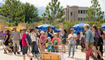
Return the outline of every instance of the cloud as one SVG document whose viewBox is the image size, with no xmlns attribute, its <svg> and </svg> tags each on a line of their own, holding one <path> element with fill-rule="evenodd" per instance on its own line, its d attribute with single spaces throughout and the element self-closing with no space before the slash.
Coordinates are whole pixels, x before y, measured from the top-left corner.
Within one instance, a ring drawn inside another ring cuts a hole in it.
<svg viewBox="0 0 105 60">
<path fill-rule="evenodd" d="M 70 5 L 77 5 L 84 6 L 82 5 L 86 6 L 89 5 L 89 0 L 58 0 L 62 3 L 60 4 L 65 7 L 65 6 Z M 41 6 L 39 7 L 44 6 L 45 7 L 48 3 L 49 2 L 52 0 L 19 0 L 24 3 L 28 2 L 35 5 L 36 6 Z"/>
<path fill-rule="evenodd" d="M 26 3 L 27 2 L 36 6 L 37 7 L 43 7 L 41 6 L 45 7 L 47 6 L 45 5 L 49 4 L 47 3 L 51 1 L 50 0 L 20 0 L 21 2 Z"/>
<path fill-rule="evenodd" d="M 71 6 L 74 5 L 78 6 L 89 7 L 91 4 L 91 0 L 58 0 L 60 1 L 62 6 L 66 7 L 67 5 Z M 37 7 L 47 7 L 45 6 L 49 4 L 48 3 L 52 0 L 19 0 L 24 3 L 28 2 L 36 6 Z M 105 7 L 104 9 L 105 4 L 105 0 L 99 0 L 99 2 L 101 6 L 102 10 L 104 10 L 105 12 Z"/>
</svg>

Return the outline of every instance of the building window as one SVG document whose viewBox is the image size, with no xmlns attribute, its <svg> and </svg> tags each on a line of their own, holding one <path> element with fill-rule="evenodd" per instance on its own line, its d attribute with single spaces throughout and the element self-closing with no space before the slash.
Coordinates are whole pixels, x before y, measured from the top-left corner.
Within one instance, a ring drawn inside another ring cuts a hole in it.
<svg viewBox="0 0 105 60">
<path fill-rule="evenodd" d="M 81 20 L 82 22 L 82 17 Z"/>
<path fill-rule="evenodd" d="M 82 9 L 81 11 L 81 15 L 83 13 Z"/>
<path fill-rule="evenodd" d="M 72 13 L 71 11 L 71 15 L 72 17 Z"/>
<path fill-rule="evenodd" d="M 78 21 L 81 21 L 82 18 L 78 18 Z"/>
<path fill-rule="evenodd" d="M 83 10 L 83 14 L 85 14 L 85 10 Z"/>
<path fill-rule="evenodd" d="M 81 14 L 81 10 L 78 10 L 78 14 Z"/>
<path fill-rule="evenodd" d="M 78 21 L 80 21 L 80 18 L 78 18 Z"/>
</svg>

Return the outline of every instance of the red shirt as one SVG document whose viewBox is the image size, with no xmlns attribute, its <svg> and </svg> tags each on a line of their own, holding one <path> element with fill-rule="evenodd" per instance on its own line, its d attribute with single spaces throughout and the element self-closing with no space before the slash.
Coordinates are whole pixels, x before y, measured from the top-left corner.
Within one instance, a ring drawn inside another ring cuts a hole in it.
<svg viewBox="0 0 105 60">
<path fill-rule="evenodd" d="M 52 39 L 52 43 L 55 45 L 58 45 L 59 44 L 59 40 L 61 39 L 55 37 Z"/>
<path fill-rule="evenodd" d="M 42 35 L 44 36 L 40 36 L 40 41 L 41 43 L 45 43 L 46 41 L 46 36 Z"/>
<path fill-rule="evenodd" d="M 25 40 L 27 39 L 27 35 L 25 34 L 23 34 L 21 41 L 22 39 L 22 46 L 27 46 L 27 44 Z"/>
</svg>

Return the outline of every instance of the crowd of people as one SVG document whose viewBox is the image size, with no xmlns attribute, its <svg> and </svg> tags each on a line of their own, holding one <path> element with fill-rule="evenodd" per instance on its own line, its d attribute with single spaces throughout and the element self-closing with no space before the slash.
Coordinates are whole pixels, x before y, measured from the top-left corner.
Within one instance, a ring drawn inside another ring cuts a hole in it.
<svg viewBox="0 0 105 60">
<path fill-rule="evenodd" d="M 46 53 L 51 53 L 55 52 L 58 53 L 60 52 L 65 53 L 67 52 L 66 48 L 67 50 L 66 46 L 68 46 L 68 57 L 70 57 L 72 52 L 72 58 L 74 58 L 75 52 L 75 50 L 79 48 L 78 45 L 81 46 L 81 52 L 85 52 L 86 54 L 86 60 L 89 60 L 89 57 L 92 56 L 94 60 L 103 60 L 103 54 L 105 50 L 105 33 L 101 28 L 94 24 L 90 29 L 90 27 L 87 23 L 83 28 L 84 28 L 85 32 L 74 33 L 74 29 L 71 28 L 68 32 L 65 29 L 61 28 L 61 32 L 54 32 L 50 26 L 49 25 L 48 30 L 47 32 L 41 31 L 40 32 L 37 28 L 33 29 L 23 29 L 19 31 L 16 31 L 16 28 L 13 28 L 13 31 L 6 30 L 5 32 L 1 31 L 0 33 L 0 37 L 4 37 L 1 39 L 5 39 L 4 40 L 3 42 L 5 46 L 4 49 L 4 54 L 11 53 L 13 52 L 16 56 L 16 54 L 20 54 L 21 51 L 23 54 L 23 60 L 27 60 L 25 58 L 26 53 L 27 55 L 30 59 L 31 60 L 32 60 L 33 55 L 32 57 L 30 54 L 30 53 L 35 54 L 42 54 L 48 52 Z M 62 49 L 59 49 L 59 46 L 62 46 Z"/>
</svg>

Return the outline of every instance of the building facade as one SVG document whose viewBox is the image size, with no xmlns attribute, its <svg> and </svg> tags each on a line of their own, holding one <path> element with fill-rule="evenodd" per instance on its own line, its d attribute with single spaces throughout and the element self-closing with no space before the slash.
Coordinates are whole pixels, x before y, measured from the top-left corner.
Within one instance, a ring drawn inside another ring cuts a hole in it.
<svg viewBox="0 0 105 60">
<path fill-rule="evenodd" d="M 70 20 L 77 21 L 85 21 L 86 14 L 88 10 L 88 7 L 84 7 L 72 6 L 67 6 L 67 8 L 65 8 L 65 11 L 66 21 Z"/>
</svg>

